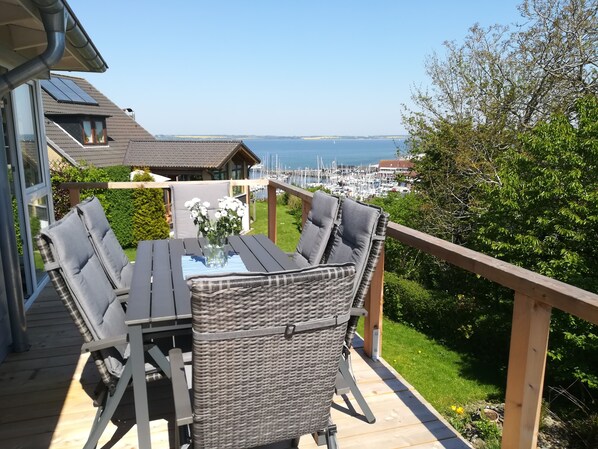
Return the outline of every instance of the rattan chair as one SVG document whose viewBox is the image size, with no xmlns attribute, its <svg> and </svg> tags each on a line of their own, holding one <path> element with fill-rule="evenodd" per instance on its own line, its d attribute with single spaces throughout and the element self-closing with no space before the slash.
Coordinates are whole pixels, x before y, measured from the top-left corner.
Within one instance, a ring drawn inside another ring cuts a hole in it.
<svg viewBox="0 0 598 449">
<path fill-rule="evenodd" d="M 127 357 L 128 353 L 127 330 L 123 309 L 88 238 L 87 232 L 76 211 L 74 209 L 59 221 L 42 230 L 36 238 L 43 262 L 56 291 L 75 323 L 84 340 L 82 352 L 91 354 L 101 378 L 100 384 L 96 387 L 94 404 L 99 407 L 85 448 L 95 448 L 100 437 L 115 411 L 131 379 L 131 367 Z M 147 365 L 146 381 L 151 381 L 170 376 L 170 364 L 161 351 L 153 344 L 146 347 L 147 352 L 152 356 L 158 368 Z"/>
<path fill-rule="evenodd" d="M 133 267 L 121 246 L 106 217 L 103 207 L 97 198 L 92 196 L 76 206 L 79 215 L 86 229 L 93 247 L 104 270 L 110 281 L 115 289 L 124 290 L 128 290 L 132 278 Z"/>
<path fill-rule="evenodd" d="M 311 209 L 303 226 L 302 232 L 297 246 L 295 251 L 291 256 L 295 263 L 301 267 L 320 264 L 322 260 L 330 238 L 333 232 L 340 205 L 340 198 L 325 193 L 321 191 L 316 191 L 313 196 L 311 205 Z"/>
<path fill-rule="evenodd" d="M 175 350 L 171 351 L 172 377 L 179 426 L 191 425 L 191 438 L 195 449 L 237 449 L 252 448 L 290 440 L 296 444 L 300 436 L 325 430 L 329 448 L 336 448 L 335 429 L 330 420 L 330 410 L 338 364 L 338 355 L 342 348 L 350 311 L 355 272 L 353 264 L 319 266 L 286 272 L 233 274 L 219 277 L 191 277 L 193 330 L 192 411 L 184 373 Z M 323 295 L 327 301 L 313 301 Z"/>
<path fill-rule="evenodd" d="M 339 213 L 339 222 L 323 260 L 327 263 L 354 263 L 356 267 L 356 276 L 352 294 L 353 300 L 352 306 L 355 312 L 349 321 L 339 368 L 340 375 L 337 380 L 337 393 L 344 394 L 350 390 L 362 410 L 368 422 L 375 423 L 375 417 L 358 388 L 350 369 L 350 350 L 359 318 L 365 314 L 363 306 L 370 287 L 372 277 L 378 263 L 384 243 L 388 221 L 388 214 L 384 213 L 381 208 L 349 199 L 343 199 Z"/>
</svg>

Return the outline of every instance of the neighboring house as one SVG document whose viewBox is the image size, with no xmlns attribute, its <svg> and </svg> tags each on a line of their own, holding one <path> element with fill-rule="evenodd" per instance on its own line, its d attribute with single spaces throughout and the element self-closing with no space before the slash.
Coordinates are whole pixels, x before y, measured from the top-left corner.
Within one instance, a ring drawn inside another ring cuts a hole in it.
<svg viewBox="0 0 598 449">
<path fill-rule="evenodd" d="M 124 164 L 136 167 L 148 167 L 152 173 L 158 174 L 177 181 L 244 179 L 249 178 L 249 168 L 259 163 L 260 159 L 241 141 L 210 141 L 188 140 L 149 140 L 143 141 L 131 140 L 124 159 Z"/>
<path fill-rule="evenodd" d="M 133 119 L 129 114 L 121 109 L 86 80 L 81 78 L 52 74 L 50 80 L 41 80 L 42 96 L 44 109 L 46 136 L 48 146 L 49 160 L 64 159 L 75 165 L 85 162 L 100 167 L 122 165 L 130 140 L 135 139 L 149 141 L 154 140 L 153 136 Z"/>
<path fill-rule="evenodd" d="M 213 141 L 157 140 L 146 130 L 134 120 L 131 114 L 117 106 L 85 79 L 53 74 L 50 79 L 40 81 L 44 108 L 46 136 L 50 161 L 63 159 L 75 165 L 85 162 L 100 167 L 127 165 L 133 168 L 149 168 L 151 172 L 177 181 L 202 180 L 244 179 L 249 177 L 249 167 L 259 163 L 259 159 L 242 141 Z"/>
<path fill-rule="evenodd" d="M 378 167 L 378 175 L 380 179 L 387 181 L 395 181 L 398 175 L 403 176 L 406 182 L 411 183 L 415 177 L 415 173 L 413 170 L 414 165 L 411 159 L 395 159 L 393 160 L 380 160 Z"/>
<path fill-rule="evenodd" d="M 53 210 L 47 148 L 42 110 L 41 92 L 38 79 L 49 78 L 49 69 L 88 72 L 104 72 L 107 65 L 65 0 L 0 0 L 0 137 L 0 250 L 0 362 L 10 350 L 20 352 L 28 349 L 25 312 L 45 285 L 48 279 L 32 241 L 33 235 L 53 221 Z"/>
</svg>

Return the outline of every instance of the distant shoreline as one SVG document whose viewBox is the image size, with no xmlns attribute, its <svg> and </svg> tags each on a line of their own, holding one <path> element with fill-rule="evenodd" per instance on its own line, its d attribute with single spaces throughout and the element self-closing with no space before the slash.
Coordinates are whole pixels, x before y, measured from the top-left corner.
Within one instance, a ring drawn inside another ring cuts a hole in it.
<svg viewBox="0 0 598 449">
<path fill-rule="evenodd" d="M 320 136 L 316 135 L 312 136 L 289 136 L 259 135 L 172 135 L 158 134 L 153 137 L 159 140 L 251 140 L 255 139 L 264 140 L 274 139 L 279 140 L 375 140 L 386 139 L 390 140 L 394 139 L 401 140 L 407 139 L 409 135 L 384 135 L 362 136 Z"/>
</svg>

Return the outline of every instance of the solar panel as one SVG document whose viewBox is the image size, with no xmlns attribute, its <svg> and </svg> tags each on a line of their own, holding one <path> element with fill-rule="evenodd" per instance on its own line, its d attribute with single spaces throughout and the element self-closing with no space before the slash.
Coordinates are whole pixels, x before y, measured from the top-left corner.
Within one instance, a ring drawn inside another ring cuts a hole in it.
<svg viewBox="0 0 598 449">
<path fill-rule="evenodd" d="M 56 78 L 55 77 L 48 80 L 41 80 L 41 87 L 57 101 L 64 103 L 85 104 L 98 105 L 97 101 L 88 94 L 72 80 L 68 79 Z"/>
</svg>

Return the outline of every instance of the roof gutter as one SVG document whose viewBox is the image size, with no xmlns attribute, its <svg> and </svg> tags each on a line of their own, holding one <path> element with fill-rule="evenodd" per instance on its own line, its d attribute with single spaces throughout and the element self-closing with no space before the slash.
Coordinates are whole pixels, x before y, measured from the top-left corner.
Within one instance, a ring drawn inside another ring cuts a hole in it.
<svg viewBox="0 0 598 449">
<path fill-rule="evenodd" d="M 46 34 L 47 38 L 47 47 L 43 53 L 4 74 L 0 76 L 0 97 L 27 81 L 35 78 L 42 73 L 49 70 L 55 64 L 60 61 L 64 53 L 66 41 L 66 32 L 67 12 L 61 0 L 33 0 L 33 3 L 39 10 Z"/>
</svg>

